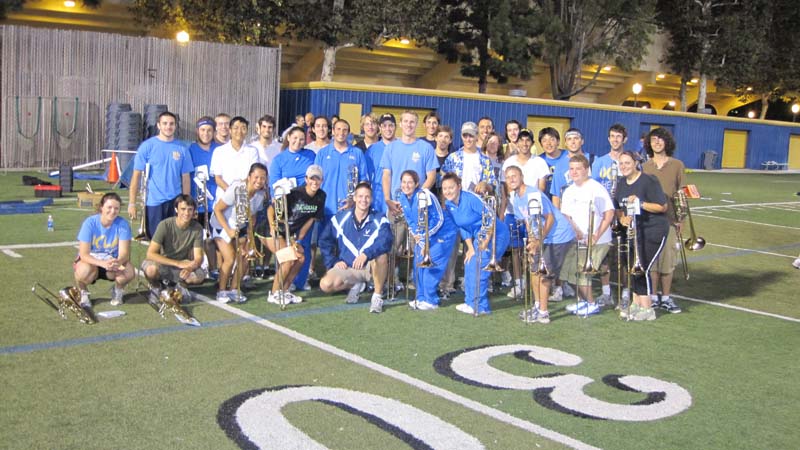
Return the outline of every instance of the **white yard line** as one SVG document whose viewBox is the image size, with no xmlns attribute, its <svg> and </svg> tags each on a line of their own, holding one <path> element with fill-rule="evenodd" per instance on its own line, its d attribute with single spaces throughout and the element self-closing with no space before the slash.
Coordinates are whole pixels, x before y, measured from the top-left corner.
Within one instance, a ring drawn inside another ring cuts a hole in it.
<svg viewBox="0 0 800 450">
<path fill-rule="evenodd" d="M 570 437 L 527 421 L 523 420 L 501 411 L 405 374 L 318 340 L 231 306 L 214 301 L 207 297 L 196 294 L 196 297 L 212 305 L 262 326 L 278 332 L 296 340 L 377 372 L 394 379 L 420 389 L 428 393 L 458 404 L 469 409 L 508 424 L 576 449 L 595 449 L 597 448 Z"/>
<path fill-rule="evenodd" d="M 74 246 L 78 245 L 80 243 L 77 241 L 72 241 L 68 242 L 45 243 L 37 244 L 22 244 L 4 245 L 0 245 L 0 250 L 26 249 L 45 248 L 57 247 Z"/>
<path fill-rule="evenodd" d="M 794 201 L 796 202 L 784 202 L 762 203 L 737 204 L 735 205 L 719 205 L 703 206 L 691 207 L 692 211 L 701 210 L 723 208 L 755 207 L 766 206 L 794 205 L 800 206 L 800 202 Z"/>
<path fill-rule="evenodd" d="M 9 249 L 3 249 L 2 252 L 8 256 L 15 258 L 20 258 L 23 256 Z"/>
<path fill-rule="evenodd" d="M 729 246 L 720 244 L 708 243 L 707 245 L 711 246 L 724 248 L 755 253 L 763 254 L 767 255 L 783 257 L 793 259 L 797 258 L 795 256 L 776 253 L 758 250 Z"/>
<path fill-rule="evenodd" d="M 671 296 L 679 299 L 711 305 L 734 310 L 770 317 L 792 322 L 800 323 L 800 319 L 767 312 L 760 311 L 742 307 L 718 302 L 693 298 L 679 295 L 672 293 Z"/>
<path fill-rule="evenodd" d="M 711 218 L 712 219 L 732 221 L 737 222 L 750 224 L 755 225 L 773 227 L 794 230 L 800 230 L 800 227 L 795 227 L 773 224 L 737 219 L 721 217 L 713 216 L 705 214 L 695 214 L 695 217 Z"/>
</svg>

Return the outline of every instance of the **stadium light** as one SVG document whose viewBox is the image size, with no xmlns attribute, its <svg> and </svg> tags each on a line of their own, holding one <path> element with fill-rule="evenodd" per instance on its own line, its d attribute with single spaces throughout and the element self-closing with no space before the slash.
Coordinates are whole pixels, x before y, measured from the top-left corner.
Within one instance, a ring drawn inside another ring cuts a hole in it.
<svg viewBox="0 0 800 450">
<path fill-rule="evenodd" d="M 185 44 L 189 42 L 190 40 L 190 36 L 187 31 L 182 30 L 176 34 L 176 39 L 179 44 Z"/>
<path fill-rule="evenodd" d="M 800 112 L 800 104 L 796 103 L 791 106 L 791 111 L 793 114 L 793 122 L 796 122 L 796 120 L 798 112 Z"/>
<path fill-rule="evenodd" d="M 635 97 L 634 104 L 634 108 L 638 107 L 638 96 L 642 91 L 642 85 L 639 83 L 634 83 L 632 87 L 632 93 L 633 91 Z"/>
</svg>

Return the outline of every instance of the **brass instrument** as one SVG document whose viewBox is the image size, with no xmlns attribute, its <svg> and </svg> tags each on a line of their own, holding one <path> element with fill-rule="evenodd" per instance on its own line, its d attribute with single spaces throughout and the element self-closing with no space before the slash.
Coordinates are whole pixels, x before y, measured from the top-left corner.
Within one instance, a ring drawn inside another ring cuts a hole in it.
<svg viewBox="0 0 800 450">
<path fill-rule="evenodd" d="M 283 287 L 285 282 L 282 270 L 282 263 L 290 260 L 278 255 L 285 254 L 280 247 L 279 237 L 281 225 L 284 227 L 284 237 L 286 244 L 286 248 L 292 252 L 290 256 L 294 256 L 294 244 L 290 233 L 288 216 L 287 189 L 283 186 L 276 186 L 274 189 L 274 202 L 273 207 L 275 215 L 273 223 L 274 227 L 272 234 L 276 251 L 275 261 L 276 267 L 276 277 L 278 277 L 278 284 L 280 287 L 278 294 L 280 308 L 285 310 L 286 304 Z"/>
<path fill-rule="evenodd" d="M 200 326 L 201 324 L 197 319 L 191 316 L 181 305 L 183 298 L 183 292 L 186 288 L 181 288 L 177 283 L 162 281 L 163 288 L 159 292 L 157 298 L 158 303 L 152 303 L 149 298 L 147 303 L 165 319 L 167 313 L 173 314 L 178 321 L 184 324 L 195 326 Z"/>
<path fill-rule="evenodd" d="M 358 166 L 353 164 L 348 167 L 347 188 L 347 196 L 339 201 L 339 210 L 346 208 L 349 201 L 353 199 L 355 189 L 359 181 L 359 171 Z"/>
<path fill-rule="evenodd" d="M 244 274 L 244 262 L 247 255 L 243 253 L 244 248 L 240 248 L 239 241 L 239 230 L 250 220 L 249 205 L 249 201 L 246 182 L 240 182 L 234 188 L 234 202 L 235 232 L 231 242 L 232 242 L 234 250 L 234 260 L 231 280 L 233 280 L 241 281 Z M 225 289 L 225 286 L 221 286 L 220 289 Z M 231 281 L 231 285 L 235 284 Z"/>
<path fill-rule="evenodd" d="M 529 234 L 538 240 L 539 244 L 538 253 L 539 257 L 539 261 L 536 269 L 530 272 L 549 278 L 551 274 L 544 257 L 544 231 L 545 219 L 542 213 L 541 200 L 532 197 L 528 202 L 528 219 L 527 226 Z M 532 268 L 533 263 L 529 260 L 529 264 Z"/>
<path fill-rule="evenodd" d="M 430 256 L 430 241 L 428 209 L 430 205 L 430 200 L 426 191 L 422 190 L 418 193 L 418 218 L 417 229 L 422 231 L 424 234 L 421 255 L 421 260 L 417 266 L 419 268 L 430 268 L 435 266 L 435 265 Z"/>
<path fill-rule="evenodd" d="M 485 202 L 485 209 L 488 209 L 490 213 L 491 219 L 490 227 L 488 231 L 488 236 L 491 236 L 491 245 L 488 247 L 490 251 L 490 261 L 482 269 L 483 271 L 492 272 L 503 272 L 504 270 L 496 260 L 496 230 L 498 213 L 497 215 L 497 198 L 492 195 L 487 195 Z"/>
<path fill-rule="evenodd" d="M 646 271 L 641 261 L 639 248 L 637 220 L 640 210 L 639 199 L 632 203 L 628 203 L 627 208 L 626 215 L 631 218 L 630 226 L 628 228 L 629 249 L 632 244 L 633 250 L 634 260 L 629 270 L 629 274 L 633 276 L 641 276 L 645 275 Z"/>
<path fill-rule="evenodd" d="M 689 281 L 690 275 L 687 262 L 686 249 L 696 251 L 704 248 L 706 243 L 705 239 L 696 235 L 691 214 L 687 196 L 681 188 L 675 192 L 672 198 L 676 222 L 676 234 L 680 248 L 680 255 L 685 279 Z M 679 226 L 688 216 L 691 234 L 689 238 L 684 241 Z"/>
<path fill-rule="evenodd" d="M 582 273 L 588 275 L 595 275 L 601 272 L 594 266 L 592 259 L 592 253 L 594 244 L 593 240 L 595 215 L 593 200 L 590 200 L 589 205 L 589 222 L 587 232 L 587 243 L 586 248 L 587 254 L 584 263 L 579 270 Z"/>
<path fill-rule="evenodd" d="M 521 293 L 517 291 L 517 287 L 518 281 L 522 279 L 520 276 L 520 264 L 519 247 L 515 248 L 511 246 L 512 272 L 514 280 L 512 282 L 512 290 L 514 294 L 514 299 L 518 300 L 521 294 Z M 520 239 L 520 232 L 519 228 L 524 225 L 524 221 L 520 220 L 516 220 L 513 226 L 510 227 L 510 242 L 515 243 L 516 244 Z"/>
<path fill-rule="evenodd" d="M 36 281 L 31 289 L 32 293 L 43 302 L 58 312 L 62 319 L 67 319 L 66 315 L 68 311 L 74 314 L 82 324 L 95 324 L 97 320 L 91 310 L 80 307 L 80 290 L 74 286 L 66 287 L 60 290 L 57 295 Z M 45 291 L 45 293 L 54 299 L 55 303 L 46 297 L 41 295 L 36 291 L 37 287 Z"/>
<path fill-rule="evenodd" d="M 389 271 L 387 277 L 387 301 L 395 300 L 396 288 L 398 281 L 395 272 L 397 269 L 397 257 L 408 259 L 413 258 L 413 251 L 410 245 L 410 241 L 407 234 L 401 254 L 397 254 L 396 244 L 393 242 L 389 256 Z M 393 237 L 398 235 L 398 227 L 404 226 L 405 219 L 401 208 L 401 213 L 393 217 L 391 225 Z M 392 198 L 398 202 L 402 192 L 400 188 L 396 189 Z M 408 289 L 406 286 L 406 299 L 408 299 Z M 406 279 L 408 279 L 409 273 L 407 264 L 407 270 Z"/>
<path fill-rule="evenodd" d="M 612 200 L 614 199 L 617 191 L 618 177 L 618 167 L 615 162 L 610 169 L 610 175 L 612 183 L 609 193 Z M 610 228 L 615 235 L 620 235 L 625 231 L 625 227 L 621 225 L 615 213 L 610 226 Z"/>
<path fill-rule="evenodd" d="M 150 239 L 147 233 L 146 218 L 147 215 L 146 206 L 149 176 L 149 164 L 147 164 L 141 178 L 139 188 L 139 196 L 137 197 L 136 208 L 141 214 L 140 222 L 137 234 L 132 238 L 136 241 L 145 241 Z"/>
</svg>

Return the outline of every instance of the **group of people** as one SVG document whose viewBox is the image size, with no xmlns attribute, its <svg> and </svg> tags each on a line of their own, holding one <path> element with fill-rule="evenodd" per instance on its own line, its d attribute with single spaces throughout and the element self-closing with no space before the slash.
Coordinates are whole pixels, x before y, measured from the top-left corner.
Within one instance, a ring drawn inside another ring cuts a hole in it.
<svg viewBox="0 0 800 450">
<path fill-rule="evenodd" d="M 413 248 L 412 275 L 406 280 L 416 291 L 408 306 L 421 311 L 435 310 L 454 291 L 457 269 L 463 264 L 464 302 L 455 308 L 470 315 L 491 313 L 492 272 L 499 271 L 509 297 L 521 298 L 527 292 L 535 301 L 521 316 L 525 322 L 549 323 L 548 301 L 560 301 L 576 289 L 577 301 L 566 309 L 583 316 L 599 313 L 602 306 L 612 305 L 608 257 L 612 244 L 632 247 L 628 253 L 645 270 L 633 271 L 631 285 L 619 292 L 623 302 L 632 301 L 620 314 L 632 320 L 654 320 L 656 306 L 673 313 L 681 311 L 669 296 L 675 261 L 675 228 L 681 226 L 672 212 L 671 196 L 685 184 L 683 163 L 672 157 L 676 143 L 667 129 L 655 128 L 644 141 L 649 160 L 643 164 L 637 153 L 623 150 L 628 131 L 617 123 L 608 132 L 609 153 L 599 156 L 583 152 L 583 133 L 574 127 L 565 132 L 563 151 L 559 131 L 544 127 L 536 136 L 514 119 L 507 123 L 502 137 L 488 116 L 460 126 L 462 147 L 453 150 L 453 132 L 434 111 L 422 119 L 426 137 L 417 138 L 418 115 L 407 110 L 399 116 L 367 114 L 361 118 L 356 139 L 347 120 L 300 116 L 277 140 L 273 116 L 258 119 L 255 138 L 249 139 L 249 121 L 224 114 L 197 120 L 197 141 L 187 148 L 175 141 L 176 117 L 167 111 L 158 118 L 158 135 L 142 143 L 135 158 L 128 209 L 131 220 L 144 213 L 143 231 L 151 241 L 141 268 L 154 291 L 165 278 L 184 286 L 204 282 L 210 270 L 218 269 L 217 301 L 243 302 L 242 283 L 255 256 L 276 258 L 276 275 L 266 300 L 283 305 L 304 301 L 296 292 L 307 290 L 317 250 L 326 269 L 318 284 L 324 293 L 347 291 L 346 302 L 355 304 L 367 286 L 372 286 L 370 312 L 382 313 L 384 300 L 397 290 L 396 256 L 407 247 Z M 88 218 L 79 232 L 80 251 L 74 274 L 86 305 L 91 304 L 86 286 L 98 278 L 113 280 L 112 304 L 121 304 L 124 287 L 135 276 L 130 259 L 131 228 L 119 215 L 122 200 L 112 192 L 103 197 L 99 215 Z M 601 295 L 595 299 L 591 278 L 601 279 Z M 537 157 L 533 149 L 537 143 L 543 153 Z M 137 211 L 137 200 L 144 204 L 144 211 Z"/>
</svg>

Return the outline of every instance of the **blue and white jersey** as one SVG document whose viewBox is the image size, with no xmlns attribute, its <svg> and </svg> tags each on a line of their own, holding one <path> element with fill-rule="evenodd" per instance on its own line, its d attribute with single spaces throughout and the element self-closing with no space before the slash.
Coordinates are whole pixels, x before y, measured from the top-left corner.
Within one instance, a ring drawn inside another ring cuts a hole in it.
<svg viewBox="0 0 800 450">
<path fill-rule="evenodd" d="M 134 161 L 134 169 L 144 172 L 148 163 L 150 167 L 148 177 L 146 206 L 156 206 L 173 199 L 182 193 L 182 175 L 190 173 L 195 169 L 187 147 L 182 143 L 176 140 L 168 142 L 161 140 L 157 135 L 144 141 L 137 150 Z"/>
<path fill-rule="evenodd" d="M 436 170 L 439 166 L 438 160 L 432 147 L 425 141 L 417 138 L 412 144 L 404 144 L 401 140 L 396 140 L 390 143 L 386 148 L 382 156 L 380 164 L 381 170 L 391 170 L 391 181 L 390 192 L 394 193 L 400 186 L 400 181 L 402 173 L 406 170 L 415 170 L 419 176 L 420 184 L 423 185 L 427 177 L 427 172 Z"/>
<path fill-rule="evenodd" d="M 596 158 L 591 167 L 591 178 L 599 182 L 610 192 L 613 183 L 612 176 L 613 170 L 617 170 L 617 176 L 620 177 L 618 169 L 617 161 L 612 158 L 610 153 L 606 154 L 606 155 Z"/>
<path fill-rule="evenodd" d="M 382 140 L 379 141 L 369 146 L 365 154 L 367 167 L 367 175 L 370 181 L 373 192 L 373 199 L 372 208 L 379 212 L 386 213 L 386 204 L 383 192 L 383 187 L 382 179 L 383 171 L 380 167 L 381 160 L 387 144 Z"/>
<path fill-rule="evenodd" d="M 409 197 L 402 193 L 398 200 L 401 205 L 405 217 L 409 226 L 409 232 L 414 236 L 423 238 L 425 230 L 419 227 L 419 195 L 422 191 L 427 195 L 428 201 L 428 226 L 429 240 L 440 235 L 445 239 L 455 235 L 457 230 L 450 214 L 446 209 L 443 210 L 438 200 L 430 190 L 419 188 Z"/>
<path fill-rule="evenodd" d="M 544 152 L 541 156 L 545 161 L 548 167 L 549 173 L 547 180 L 546 186 L 544 192 L 548 194 L 548 198 L 552 199 L 553 194 L 552 193 L 552 187 L 554 183 L 554 179 L 556 167 L 559 163 L 566 160 L 568 170 L 568 161 L 569 159 L 567 150 L 560 150 L 559 156 L 555 158 L 552 158 L 545 153 Z"/>
<path fill-rule="evenodd" d="M 335 215 L 339 208 L 339 201 L 345 199 L 348 194 L 348 183 L 350 176 L 350 168 L 354 166 L 358 171 L 357 181 L 368 179 L 368 171 L 365 157 L 362 151 L 356 147 L 349 146 L 345 151 L 341 152 L 335 148 L 333 142 L 319 150 L 314 163 L 322 167 L 323 173 L 323 181 L 321 187 L 326 193 L 325 216 L 329 217 Z"/>
<path fill-rule="evenodd" d="M 206 182 L 206 190 L 209 197 L 208 201 L 209 207 L 209 212 L 211 212 L 211 206 L 214 202 L 214 195 L 216 194 L 217 188 L 215 177 L 210 176 L 210 169 L 212 156 L 215 149 L 220 145 L 216 141 L 212 140 L 210 144 L 209 150 L 205 150 L 199 146 L 196 142 L 192 143 L 189 147 L 189 152 L 191 156 L 194 168 L 190 175 L 191 179 L 191 197 L 197 198 L 199 189 L 194 180 L 197 170 L 204 167 L 204 170 L 208 178 Z M 205 204 L 198 204 L 197 211 L 201 213 L 205 211 Z"/>
<path fill-rule="evenodd" d="M 462 190 L 459 197 L 458 205 L 449 200 L 446 201 L 446 207 L 452 216 L 455 223 L 459 228 L 460 234 L 462 239 L 472 239 L 477 242 L 479 232 L 481 228 L 482 216 L 484 208 L 484 203 L 478 195 L 468 191 Z M 504 225 L 504 221 L 499 218 L 495 227 L 498 240 L 507 239 L 509 232 L 508 227 Z"/>
<path fill-rule="evenodd" d="M 270 198 L 274 198 L 273 185 L 279 180 L 283 178 L 294 178 L 298 186 L 305 185 L 305 176 L 307 168 L 314 163 L 315 155 L 313 151 L 305 149 L 301 149 L 296 152 L 287 150 L 281 152 L 275 156 L 269 168 L 269 180 Z M 326 174 L 323 173 L 323 179 Z"/>
<path fill-rule="evenodd" d="M 529 216 L 528 204 L 531 199 L 537 199 L 540 203 L 541 213 L 544 217 L 551 213 L 555 221 L 544 240 L 545 244 L 556 244 L 572 242 L 575 238 L 575 235 L 571 225 L 564 215 L 555 207 L 547 196 L 542 194 L 536 187 L 526 185 L 525 193 L 520 197 L 516 192 L 512 192 L 510 201 L 514 211 L 515 219 L 527 220 Z"/>
<path fill-rule="evenodd" d="M 322 227 L 318 244 L 323 257 L 326 268 L 330 269 L 339 261 L 345 262 L 348 267 L 352 267 L 353 261 L 363 252 L 370 262 L 379 256 L 389 252 L 392 246 L 393 236 L 388 220 L 384 215 L 372 210 L 368 214 L 362 222 L 358 223 L 355 219 L 354 208 L 339 211 L 332 219 L 329 226 Z"/>
</svg>

